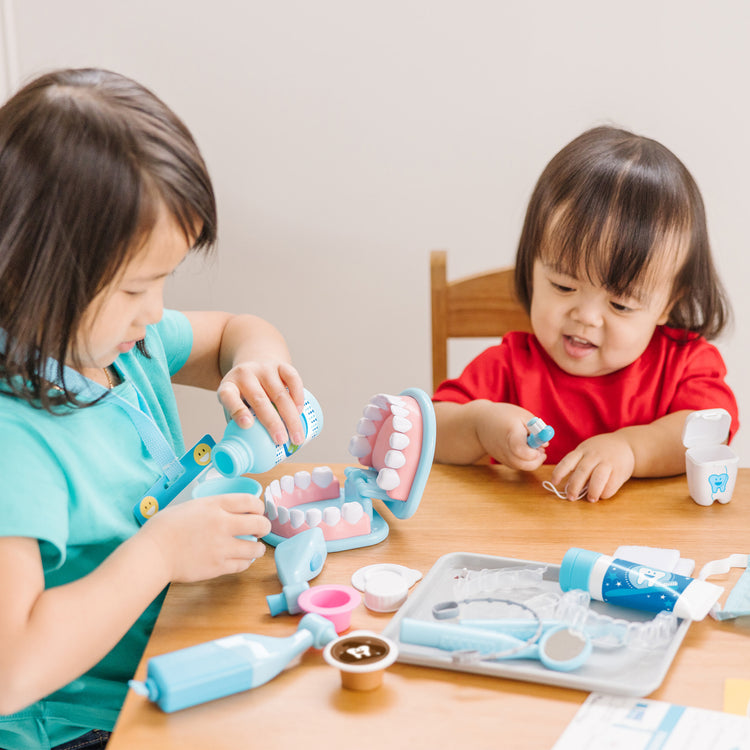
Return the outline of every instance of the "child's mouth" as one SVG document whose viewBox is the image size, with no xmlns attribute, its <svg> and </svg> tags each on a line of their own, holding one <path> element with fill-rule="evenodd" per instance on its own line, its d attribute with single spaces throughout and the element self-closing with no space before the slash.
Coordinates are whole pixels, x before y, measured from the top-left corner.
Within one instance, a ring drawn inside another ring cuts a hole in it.
<svg viewBox="0 0 750 750">
<path fill-rule="evenodd" d="M 571 335 L 563 335 L 563 342 L 566 353 L 570 356 L 576 358 L 582 358 L 598 348 L 596 345 L 585 339 Z"/>
</svg>

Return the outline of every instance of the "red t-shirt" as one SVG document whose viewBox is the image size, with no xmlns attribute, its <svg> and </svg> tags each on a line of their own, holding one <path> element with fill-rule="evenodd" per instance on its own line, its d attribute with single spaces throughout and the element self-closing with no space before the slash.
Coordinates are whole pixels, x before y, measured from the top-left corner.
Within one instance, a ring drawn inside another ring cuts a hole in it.
<svg viewBox="0 0 750 750">
<path fill-rule="evenodd" d="M 661 417 L 680 410 L 697 410 L 722 407 L 732 416 L 730 439 L 739 427 L 736 399 L 725 381 L 726 367 L 717 348 L 700 337 L 684 342 L 677 341 L 682 332 L 665 327 L 658 327 L 642 356 L 627 367 L 603 376 L 589 377 L 570 375 L 559 368 L 544 350 L 533 334 L 514 332 L 507 334 L 498 345 L 490 347 L 469 363 L 459 378 L 442 382 L 432 400 L 465 403 L 478 399 L 516 404 L 523 407 L 555 429 L 555 436 L 546 449 L 548 463 L 557 463 L 585 439 L 627 426 L 648 424 Z"/>
</svg>

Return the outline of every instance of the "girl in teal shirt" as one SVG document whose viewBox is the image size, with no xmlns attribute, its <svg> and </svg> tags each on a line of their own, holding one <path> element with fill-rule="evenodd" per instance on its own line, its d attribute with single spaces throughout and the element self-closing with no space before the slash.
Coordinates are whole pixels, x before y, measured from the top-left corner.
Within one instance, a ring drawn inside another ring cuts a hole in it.
<svg viewBox="0 0 750 750">
<path fill-rule="evenodd" d="M 4 481 L 0 501 L 0 748 L 103 748 L 154 623 L 166 585 L 244 571 L 264 550 L 263 543 L 237 538 L 244 535 L 264 536 L 270 529 L 260 500 L 245 494 L 218 495 L 168 506 L 139 528 L 131 509 L 162 473 L 124 404 L 149 412 L 159 432 L 177 456 L 184 451 L 172 382 L 217 390 L 223 406 L 242 427 L 253 422 L 247 403 L 276 440 L 302 442 L 302 383 L 279 331 L 257 317 L 216 312 L 163 312 L 163 283 L 190 251 L 210 249 L 216 238 L 216 210 L 211 183 L 199 151 L 186 127 L 152 92 L 122 76 L 102 70 L 65 70 L 42 76 L 19 91 L 0 110 L 0 475 Z"/>
</svg>

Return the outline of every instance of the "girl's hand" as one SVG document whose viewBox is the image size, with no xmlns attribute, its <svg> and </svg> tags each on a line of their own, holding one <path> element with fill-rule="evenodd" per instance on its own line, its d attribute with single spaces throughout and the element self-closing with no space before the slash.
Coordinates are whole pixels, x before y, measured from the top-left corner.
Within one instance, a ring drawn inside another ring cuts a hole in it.
<svg viewBox="0 0 750 750">
<path fill-rule="evenodd" d="M 560 486 L 567 476 L 564 492 L 569 500 L 577 500 L 587 485 L 586 499 L 592 502 L 610 498 L 633 474 L 635 466 L 635 454 L 623 431 L 595 436 L 584 441 L 560 461 L 553 471 L 551 478 L 552 484 Z"/>
<path fill-rule="evenodd" d="M 260 538 L 271 531 L 270 521 L 263 516 L 264 504 L 260 498 L 244 493 L 229 493 L 194 499 L 167 507 L 148 520 L 138 533 L 153 542 L 159 559 L 163 560 L 166 579 L 171 582 L 194 582 L 246 570 L 253 561 L 265 553 L 265 544 L 236 537 L 250 535 Z"/>
<path fill-rule="evenodd" d="M 476 435 L 485 452 L 500 463 L 518 470 L 533 471 L 543 464 L 546 458 L 544 447 L 536 449 L 529 446 L 527 442 L 528 432 L 526 424 L 534 415 L 520 407 L 505 403 L 493 403 L 482 401 L 482 408 L 476 418 Z"/>
<path fill-rule="evenodd" d="M 303 382 L 296 369 L 288 362 L 270 361 L 247 361 L 235 366 L 225 374 L 217 391 L 218 398 L 231 417 L 240 427 L 247 428 L 254 422 L 250 407 L 276 443 L 283 444 L 289 439 L 296 444 L 304 442 L 304 429 L 299 416 L 304 404 Z"/>
</svg>

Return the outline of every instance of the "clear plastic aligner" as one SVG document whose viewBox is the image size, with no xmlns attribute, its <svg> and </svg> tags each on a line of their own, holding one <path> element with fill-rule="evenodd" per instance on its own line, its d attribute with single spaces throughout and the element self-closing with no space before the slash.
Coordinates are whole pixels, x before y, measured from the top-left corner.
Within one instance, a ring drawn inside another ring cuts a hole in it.
<svg viewBox="0 0 750 750">
<path fill-rule="evenodd" d="M 566 623 L 574 630 L 584 633 L 589 637 L 595 647 L 607 649 L 626 647 L 642 650 L 656 650 L 666 647 L 675 635 L 678 625 L 678 618 L 671 612 L 661 611 L 650 621 L 630 621 L 616 618 L 596 612 L 589 607 L 590 597 L 588 593 L 580 590 L 572 590 L 561 595 L 553 614 L 554 618 Z"/>
<path fill-rule="evenodd" d="M 458 571 L 454 578 L 454 595 L 456 599 L 468 599 L 483 594 L 501 592 L 507 592 L 519 589 L 533 589 L 541 586 L 546 566 L 536 568 L 522 567 L 514 567 L 494 569 L 471 570 L 466 568 Z"/>
</svg>

